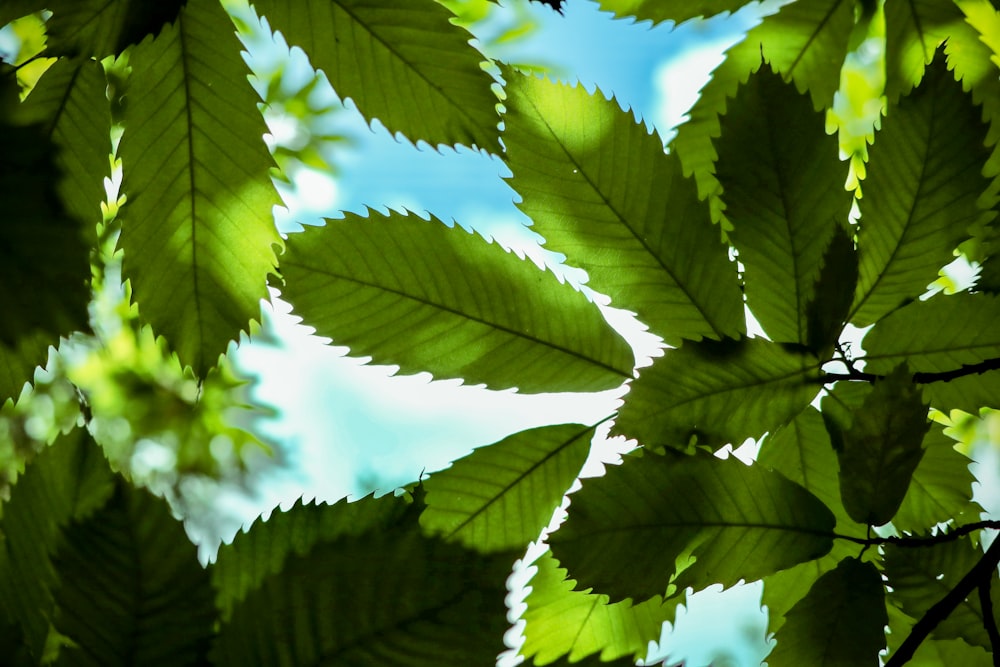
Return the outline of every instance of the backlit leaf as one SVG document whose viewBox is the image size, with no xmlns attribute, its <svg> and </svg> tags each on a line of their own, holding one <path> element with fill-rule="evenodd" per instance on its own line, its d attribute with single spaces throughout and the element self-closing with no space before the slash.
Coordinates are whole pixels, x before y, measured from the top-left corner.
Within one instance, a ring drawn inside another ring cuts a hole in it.
<svg viewBox="0 0 1000 667">
<path fill-rule="evenodd" d="M 823 265 L 814 288 L 814 297 L 807 307 L 807 346 L 819 356 L 829 356 L 840 337 L 851 305 L 858 278 L 858 256 L 852 239 L 843 226 L 838 225 L 823 257 Z"/>
<path fill-rule="evenodd" d="M 479 65 L 486 58 L 468 43 L 473 36 L 464 29 L 449 22 L 453 15 L 434 0 L 302 0 L 291 4 L 282 0 L 254 0 L 254 5 L 274 29 L 281 31 L 290 45 L 300 46 L 309 54 L 313 66 L 324 71 L 340 98 L 352 98 L 366 118 L 379 120 L 392 132 L 401 132 L 413 141 L 422 140 L 432 145 L 463 144 L 497 151 L 497 100 L 490 88 L 494 81 Z"/>
<path fill-rule="evenodd" d="M 935 0 L 886 0 L 884 9 L 886 29 L 886 94 L 890 103 L 895 104 L 900 96 L 908 94 L 923 78 L 926 66 L 931 63 L 938 48 L 963 21 L 962 13 L 955 3 Z"/>
<path fill-rule="evenodd" d="M 680 23 L 696 17 L 708 18 L 722 12 L 734 12 L 746 4 L 745 0 L 700 0 L 692 2 L 686 2 L 675 0 L 598 0 L 602 10 L 614 12 L 617 17 L 633 17 L 638 21 L 650 20 L 655 24 L 665 21 Z"/>
<path fill-rule="evenodd" d="M 643 369 L 627 395 L 615 428 L 617 432 L 637 439 L 644 445 L 683 448 L 692 443 L 718 448 L 728 443 L 740 444 L 748 437 L 756 437 L 789 421 L 809 403 L 820 388 L 814 381 L 819 363 L 813 356 L 762 339 L 750 338 L 738 340 L 687 342 L 678 349 L 670 350 L 650 368 Z"/>
<path fill-rule="evenodd" d="M 190 0 L 175 24 L 136 47 L 130 60 L 132 68 L 124 117 L 126 128 L 119 149 L 124 171 L 123 189 L 130 199 L 122 212 L 123 223 L 119 246 L 124 250 L 123 273 L 130 280 L 141 318 L 168 340 L 182 361 L 202 377 L 251 320 L 259 317 L 261 299 L 267 297 L 266 277 L 276 263 L 272 244 L 280 242 L 272 218 L 272 206 L 279 201 L 268 173 L 273 164 L 262 137 L 266 129 L 256 105 L 259 99 L 247 80 L 248 71 L 228 16 L 215 0 Z"/>
<path fill-rule="evenodd" d="M 35 368 L 45 363 L 48 356 L 49 346 L 49 337 L 46 333 L 37 332 L 27 337 L 22 339 L 14 346 L 0 342 L 0 406 L 8 400 L 17 398 L 25 384 L 32 381 Z"/>
<path fill-rule="evenodd" d="M 772 341 L 808 343 L 809 309 L 829 245 L 838 227 L 846 223 L 853 195 L 834 186 L 846 178 L 846 166 L 839 160 L 837 139 L 825 133 L 823 115 L 812 111 L 809 101 L 765 66 L 740 88 L 732 108 L 721 120 L 722 137 L 715 143 L 719 156 L 716 168 L 727 216 L 733 227 L 730 237 L 744 266 L 747 304 Z"/>
<path fill-rule="evenodd" d="M 669 453 L 629 459 L 621 467 L 611 467 L 604 477 L 587 480 L 580 491 L 572 495 L 568 521 L 548 538 L 554 555 L 579 583 L 615 600 L 630 598 L 639 601 L 667 591 L 679 557 L 693 555 L 695 562 L 678 574 L 676 587 L 702 589 L 716 582 L 729 587 L 742 579 L 753 581 L 774 572 L 823 556 L 830 550 L 835 519 L 830 510 L 804 488 L 761 466 L 747 466 L 734 458 L 722 460 L 701 452 L 689 455 Z"/>
<path fill-rule="evenodd" d="M 978 505 L 972 504 L 972 484 L 975 479 L 969 468 L 971 460 L 964 454 L 955 449 L 956 442 L 944 434 L 940 427 L 932 426 L 925 437 L 923 444 L 924 454 L 914 473 L 908 490 L 899 509 L 892 519 L 893 524 L 897 530 L 913 533 L 925 533 L 936 525 L 969 513 L 978 518 Z"/>
<path fill-rule="evenodd" d="M 290 238 L 281 261 L 285 297 L 320 335 L 332 338 L 335 344 L 348 346 L 355 355 L 371 355 L 376 364 L 399 364 L 405 374 L 425 370 L 439 377 L 459 377 L 494 388 L 518 387 L 522 392 L 583 391 L 612 388 L 631 376 L 634 359 L 628 344 L 605 322 L 597 308 L 568 284 L 560 283 L 554 276 L 460 228 L 448 228 L 436 219 L 426 220 L 393 212 L 388 217 L 371 211 L 369 219 L 352 214 Z"/>
<path fill-rule="evenodd" d="M 573 663 L 592 655 L 604 662 L 624 657 L 639 659 L 646 657 L 649 642 L 659 640 L 664 621 L 673 621 L 677 600 L 665 602 L 658 595 L 637 604 L 627 601 L 610 603 L 607 596 L 584 590 L 574 590 L 577 584 L 547 551 L 534 564 L 538 571 L 529 582 L 531 591 L 526 599 L 527 608 L 523 615 L 525 642 L 519 653 L 534 660 L 534 664 L 548 664 L 562 656 Z"/>
<path fill-rule="evenodd" d="M 588 455 L 594 428 L 571 424 L 564 424 L 520 431 L 497 443 L 479 448 L 447 469 L 433 474 L 424 483 L 426 508 L 421 515 L 420 523 L 426 530 L 450 540 L 457 540 L 467 547 L 483 552 L 523 549 L 548 525 L 556 508 L 579 473 Z"/>
<path fill-rule="evenodd" d="M 809 665 L 879 666 L 879 653 L 885 646 L 884 626 L 888 623 L 883 599 L 885 595 L 880 574 L 874 565 L 849 558 L 844 560 L 833 570 L 822 575 L 804 598 L 789 611 L 786 622 L 775 636 L 777 645 L 767 658 L 768 665 L 775 667 Z"/>
<path fill-rule="evenodd" d="M 683 177 L 676 156 L 664 154 L 661 141 L 614 102 L 586 92 L 583 87 L 554 83 L 507 70 L 508 79 L 504 137 L 508 161 L 514 175 L 511 185 L 524 198 L 520 206 L 551 249 L 568 254 L 569 261 L 587 270 L 592 288 L 610 296 L 614 306 L 630 309 L 671 345 L 685 339 L 736 337 L 745 331 L 743 306 L 734 264 L 728 260 L 726 247 L 719 242 L 719 230 L 711 224 L 708 206 L 698 198 L 695 183 Z"/>
<path fill-rule="evenodd" d="M 105 56 L 121 54 L 128 46 L 139 43 L 148 35 L 158 34 L 165 25 L 175 20 L 182 6 L 188 0 L 160 0 L 153 2 L 141 0 L 46 0 L 45 5 L 53 14 L 46 24 L 48 36 L 47 53 L 53 55 L 76 55 L 91 56 L 99 60 Z"/>
</svg>

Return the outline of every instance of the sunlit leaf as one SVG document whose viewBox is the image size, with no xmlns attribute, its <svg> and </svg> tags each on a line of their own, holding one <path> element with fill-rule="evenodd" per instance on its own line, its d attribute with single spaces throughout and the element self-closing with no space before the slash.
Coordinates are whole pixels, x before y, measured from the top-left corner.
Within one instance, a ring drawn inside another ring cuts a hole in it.
<svg viewBox="0 0 1000 667">
<path fill-rule="evenodd" d="M 806 344 L 809 340 L 809 311 L 828 248 L 838 227 L 846 223 L 853 195 L 835 186 L 846 177 L 846 166 L 839 160 L 837 139 L 825 133 L 823 115 L 812 111 L 809 101 L 765 66 L 740 88 L 732 108 L 721 120 L 722 137 L 715 142 L 719 156 L 716 166 L 727 216 L 734 229 L 729 234 L 744 267 L 747 304 L 771 340 Z"/>
<path fill-rule="evenodd" d="M 623 466 L 610 468 L 604 477 L 588 480 L 572 498 L 567 522 L 548 538 L 554 555 L 579 583 L 615 600 L 627 599 L 642 600 L 666 592 L 679 557 L 693 555 L 695 562 L 677 575 L 676 587 L 702 589 L 716 582 L 729 587 L 742 579 L 753 581 L 774 572 L 823 556 L 831 549 L 835 517 L 814 495 L 783 477 L 760 466 L 747 466 L 734 458 L 722 460 L 701 452 L 693 455 L 671 453 L 627 459 Z"/>
<path fill-rule="evenodd" d="M 614 306 L 630 309 L 671 345 L 685 339 L 736 337 L 746 330 L 735 265 L 728 260 L 726 247 L 719 242 L 719 230 L 712 225 L 707 205 L 698 199 L 695 183 L 683 177 L 676 156 L 664 154 L 660 140 L 614 102 L 586 92 L 583 87 L 558 84 L 506 70 L 508 80 L 504 137 L 508 161 L 514 175 L 510 185 L 524 198 L 519 207 L 532 218 L 534 227 L 553 250 L 567 254 L 570 262 L 587 270 L 592 288 L 610 296 Z"/>
<path fill-rule="evenodd" d="M 786 622 L 776 634 L 776 647 L 767 658 L 768 665 L 775 667 L 807 665 L 869 665 L 876 667 L 879 663 L 879 653 L 885 646 L 884 626 L 888 623 L 883 599 L 885 595 L 880 574 L 874 565 L 849 558 L 844 560 L 833 570 L 822 575 L 804 598 L 789 611 Z"/>
<path fill-rule="evenodd" d="M 963 21 L 962 13 L 955 3 L 935 0 L 886 0 L 884 9 L 886 29 L 885 57 L 886 61 L 886 94 L 890 103 L 895 104 L 900 96 L 909 93 L 923 78 L 926 66 L 931 63 L 938 48 Z"/>
<path fill-rule="evenodd" d="M 738 444 L 749 437 L 757 437 L 784 424 L 802 410 L 818 392 L 819 386 L 814 382 L 819 364 L 815 357 L 762 339 L 751 339 L 690 342 L 675 350 L 670 350 L 650 368 L 644 369 L 633 383 L 615 427 L 616 431 L 639 440 L 644 445 L 683 448 L 691 443 L 719 448 L 728 442 Z"/>
<path fill-rule="evenodd" d="M 119 481 L 117 491 L 106 505 L 88 518 L 70 526 L 52 562 L 62 581 L 56 593 L 56 629 L 75 644 L 60 657 L 73 664 L 104 665 L 162 665 L 195 664 L 205 659 L 216 613 L 208 573 L 198 561 L 196 549 L 164 500 Z"/>
<path fill-rule="evenodd" d="M 473 36 L 464 29 L 450 23 L 453 14 L 432 0 L 308 0 L 292 3 L 277 0 L 254 0 L 254 5 L 274 29 L 281 31 L 291 45 L 301 46 L 309 55 L 313 66 L 324 71 L 337 93 L 343 98 L 352 98 L 366 118 L 377 118 L 392 132 L 401 132 L 413 141 L 422 140 L 434 146 L 460 144 L 498 150 L 496 98 L 491 89 L 494 80 L 479 67 L 485 57 L 468 43 Z"/>
<path fill-rule="evenodd" d="M 919 297 L 938 274 L 938 270 L 953 259 L 953 249 L 969 235 L 969 228 L 983 217 L 977 201 L 989 183 L 981 174 L 989 153 L 983 145 L 986 127 L 980 122 L 980 112 L 948 72 L 942 58 L 930 66 L 921 86 L 890 109 L 871 151 L 864 198 L 860 201 L 861 219 L 859 235 L 860 277 L 850 320 L 858 326 L 869 325 L 909 300 Z"/>
<path fill-rule="evenodd" d="M 978 505 L 972 504 L 972 484 L 975 478 L 969 469 L 970 458 L 955 449 L 956 442 L 944 434 L 941 428 L 932 426 L 923 440 L 924 454 L 914 473 L 908 490 L 892 521 L 897 530 L 913 533 L 924 533 L 939 523 L 959 518 L 968 513 L 978 518 Z"/>
<path fill-rule="evenodd" d="M 665 21 L 680 23 L 696 17 L 708 18 L 724 12 L 734 12 L 746 4 L 746 0 L 701 0 L 693 2 L 686 2 L 675 0 L 599 0 L 601 9 L 612 12 L 618 17 L 632 17 L 641 21 L 650 20 L 655 24 Z"/>
<path fill-rule="evenodd" d="M 170 342 L 182 361 L 202 377 L 251 320 L 259 317 L 261 299 L 267 297 L 266 277 L 276 263 L 272 244 L 280 242 L 271 213 L 278 199 L 268 173 L 273 164 L 262 138 L 266 128 L 256 106 L 258 97 L 247 80 L 248 71 L 228 16 L 215 0 L 190 0 L 175 24 L 134 49 L 125 118 L 126 129 L 118 151 L 123 161 L 123 189 L 130 199 L 122 212 L 122 230 L 119 245 L 124 250 L 123 273 L 129 279 L 142 319 Z"/>
<path fill-rule="evenodd" d="M 479 448 L 447 469 L 433 474 L 424 483 L 427 507 L 420 516 L 420 523 L 428 531 L 482 552 L 489 552 L 522 549 L 547 526 L 564 495 L 579 473 L 588 455 L 594 428 L 571 424 L 564 424 L 521 431 L 497 443 Z"/>
<path fill-rule="evenodd" d="M 538 571 L 529 582 L 531 591 L 526 599 L 527 610 L 523 613 L 525 642 L 520 651 L 521 655 L 534 659 L 534 664 L 548 664 L 562 656 L 573 663 L 591 655 L 605 661 L 625 657 L 637 659 L 646 657 L 649 641 L 658 641 L 664 621 L 673 621 L 677 600 L 665 602 L 659 595 L 634 605 L 631 601 L 610 602 L 607 596 L 584 590 L 574 590 L 577 584 L 547 551 L 534 564 Z"/>
<path fill-rule="evenodd" d="M 429 221 L 393 212 L 388 217 L 371 211 L 369 219 L 352 214 L 290 238 L 280 264 L 285 283 L 281 293 L 320 335 L 332 338 L 335 344 L 348 346 L 355 355 L 371 355 L 376 364 L 400 364 L 404 373 L 428 371 L 438 377 L 460 377 L 471 383 L 484 383 L 493 388 L 518 387 L 522 392 L 581 391 L 613 388 L 632 375 L 633 355 L 627 343 L 605 322 L 596 307 L 569 285 L 499 247 L 456 227 L 450 229 L 434 218 Z"/>
</svg>

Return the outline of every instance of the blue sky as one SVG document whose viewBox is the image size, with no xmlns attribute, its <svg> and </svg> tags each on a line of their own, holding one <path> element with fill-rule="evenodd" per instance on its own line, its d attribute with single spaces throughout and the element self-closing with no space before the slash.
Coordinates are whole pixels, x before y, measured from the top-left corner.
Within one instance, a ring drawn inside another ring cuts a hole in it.
<svg viewBox="0 0 1000 667">
<path fill-rule="evenodd" d="M 264 506 L 287 503 L 301 495 L 333 501 L 348 495 L 358 497 L 376 488 L 384 492 L 416 479 L 421 472 L 443 468 L 470 450 L 527 427 L 564 422 L 594 423 L 615 409 L 622 390 L 590 395 L 523 396 L 512 392 L 490 392 L 453 381 L 429 381 L 429 376 L 392 377 L 392 369 L 368 365 L 345 356 L 347 350 L 324 344 L 280 307 L 273 319 L 284 343 L 278 346 L 243 345 L 237 359 L 247 370 L 261 377 L 257 399 L 278 409 L 280 415 L 262 426 L 271 437 L 293 444 L 298 468 L 266 489 Z M 614 20 L 590 1 L 569 0 L 563 18 L 538 3 L 528 7 L 541 26 L 533 35 L 494 55 L 504 59 L 546 62 L 567 81 L 580 81 L 590 91 L 596 85 L 668 138 L 727 47 L 756 21 L 750 12 L 677 27 Z M 499 159 L 465 149 L 437 151 L 394 139 L 377 122 L 372 130 L 355 111 L 334 114 L 333 126 L 354 138 L 353 146 L 334 156 L 341 171 L 335 181 L 316 173 L 301 173 L 296 181 L 299 196 L 285 220 L 316 220 L 317 216 L 338 217 L 341 211 L 364 212 L 365 207 L 405 209 L 457 222 L 552 263 L 554 256 L 540 253 L 528 219 L 516 208 L 517 195 L 503 179 L 510 174 Z M 671 660 L 689 659 L 688 665 L 753 665 L 762 658 L 758 587 L 740 587 L 724 596 L 706 595 L 678 616 L 679 633 L 669 640 Z M 614 317 L 641 349 L 652 350 L 656 341 L 641 335 L 627 316 Z M 596 448 L 590 470 L 600 470 L 596 460 L 612 461 L 624 444 L 614 441 Z M 486 32 L 504 20 L 501 12 Z"/>
</svg>

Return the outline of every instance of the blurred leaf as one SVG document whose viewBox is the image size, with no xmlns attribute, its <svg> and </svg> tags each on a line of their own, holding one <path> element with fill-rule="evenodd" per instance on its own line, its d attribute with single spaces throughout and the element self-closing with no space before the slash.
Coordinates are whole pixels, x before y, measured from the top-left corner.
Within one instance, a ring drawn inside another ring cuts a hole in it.
<svg viewBox="0 0 1000 667">
<path fill-rule="evenodd" d="M 633 17 L 639 21 L 650 20 L 655 24 L 665 21 L 671 21 L 677 24 L 697 17 L 708 18 L 724 12 L 735 12 L 745 4 L 747 0 L 700 0 L 693 2 L 682 2 L 675 0 L 598 0 L 602 10 L 613 12 L 618 18 Z"/>
<path fill-rule="evenodd" d="M 387 216 L 370 211 L 368 219 L 351 213 L 344 220 L 328 220 L 326 225 L 289 238 L 281 264 L 284 296 L 321 336 L 330 336 L 335 344 L 349 346 L 353 355 L 372 355 L 375 364 L 400 364 L 404 373 L 427 371 L 438 377 L 462 377 L 469 383 L 484 383 L 495 390 L 514 386 L 527 393 L 554 391 L 588 391 L 613 388 L 630 376 L 634 362 L 631 348 L 603 319 L 599 310 L 580 293 L 547 272 L 462 229 L 445 227 L 436 217 L 428 221 L 394 212 Z"/>
<path fill-rule="evenodd" d="M 454 462 L 450 468 L 434 473 L 424 483 L 427 507 L 421 515 L 420 522 L 425 530 L 484 553 L 525 548 L 550 522 L 564 495 L 579 473 L 588 455 L 594 428 L 569 423 L 520 431 L 497 443 L 476 449 L 469 455 Z"/>
<path fill-rule="evenodd" d="M 508 79 L 504 138 L 510 167 L 514 175 L 510 185 L 524 198 L 520 206 L 551 249 L 568 254 L 569 261 L 587 270 L 593 289 L 609 295 L 616 307 L 631 309 L 670 345 L 685 339 L 736 337 L 745 332 L 743 305 L 734 264 L 728 260 L 726 247 L 719 242 L 719 231 L 712 226 L 707 205 L 698 199 L 695 184 L 682 176 L 677 157 L 664 154 L 661 141 L 614 102 L 587 93 L 582 86 L 566 86 L 505 69 L 504 76 Z"/>
</svg>

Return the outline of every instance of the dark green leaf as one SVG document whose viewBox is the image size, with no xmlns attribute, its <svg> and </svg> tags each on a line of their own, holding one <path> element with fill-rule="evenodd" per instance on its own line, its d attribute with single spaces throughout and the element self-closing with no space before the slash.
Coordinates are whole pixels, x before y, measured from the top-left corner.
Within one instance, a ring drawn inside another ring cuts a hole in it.
<svg viewBox="0 0 1000 667">
<path fill-rule="evenodd" d="M 393 212 L 389 217 L 371 211 L 370 219 L 352 214 L 290 238 L 282 261 L 283 295 L 320 335 L 332 338 L 335 344 L 349 346 L 355 355 L 371 355 L 377 364 L 400 364 L 404 373 L 428 371 L 439 377 L 459 377 L 494 388 L 518 387 L 523 392 L 600 390 L 616 386 L 631 375 L 634 359 L 628 344 L 604 321 L 598 309 L 582 294 L 531 264 L 459 228 L 448 228 L 436 219 L 426 220 Z"/>
<path fill-rule="evenodd" d="M 932 407 L 942 410 L 946 413 L 952 409 L 958 409 L 973 415 L 979 415 L 981 408 L 1000 408 L 1000 371 L 989 371 L 981 373 L 972 374 L 942 382 L 933 382 L 923 385 L 923 394 Z"/>
<path fill-rule="evenodd" d="M 886 94 L 890 103 L 895 104 L 900 96 L 908 94 L 923 78 L 926 66 L 930 64 L 938 48 L 963 21 L 962 12 L 954 3 L 934 0 L 886 0 L 884 9 L 886 29 L 885 62 L 886 72 Z"/>
<path fill-rule="evenodd" d="M 937 276 L 939 269 L 953 259 L 953 249 L 969 235 L 969 228 L 984 218 L 977 201 L 989 183 L 981 174 L 990 152 L 984 147 L 986 127 L 980 120 L 981 112 L 948 71 L 942 57 L 933 63 L 918 89 L 891 107 L 871 149 L 864 198 L 860 201 L 861 217 L 859 236 L 860 276 L 850 320 L 859 327 L 869 325 L 905 303 L 920 296 Z"/>
<path fill-rule="evenodd" d="M 721 120 L 722 137 L 715 142 L 719 157 L 716 166 L 727 217 L 734 227 L 730 235 L 744 268 L 748 306 L 772 341 L 807 344 L 810 308 L 827 252 L 838 227 L 846 223 L 853 196 L 844 189 L 835 187 L 846 178 L 846 165 L 839 160 L 837 139 L 825 133 L 823 114 L 813 112 L 809 101 L 765 66 L 740 88 L 732 108 Z"/>
<path fill-rule="evenodd" d="M 224 666 L 280 665 L 292 667 L 323 664 L 362 667 L 439 667 L 443 665 L 493 665 L 503 646 L 501 638 L 505 629 L 505 581 L 511 561 L 491 559 L 452 543 L 421 535 L 415 526 L 407 532 L 370 531 L 360 536 L 345 536 L 333 542 L 319 544 L 307 554 L 290 556 L 281 571 L 272 575 L 235 607 L 231 619 L 222 625 L 214 651 L 214 664 Z"/>
<path fill-rule="evenodd" d="M 447 469 L 433 474 L 424 483 L 427 507 L 420 516 L 420 523 L 425 529 L 484 553 L 523 549 L 548 525 L 556 508 L 579 473 L 588 455 L 595 427 L 567 424 L 542 427 L 519 432 L 499 442 L 476 450 Z"/>
<path fill-rule="evenodd" d="M 604 99 L 599 92 L 589 95 L 583 87 L 553 83 L 506 69 L 507 89 L 504 141 L 513 178 L 511 186 L 523 196 L 522 208 L 551 249 L 568 254 L 569 260 L 587 270 L 593 288 L 610 296 L 615 306 L 630 309 L 669 343 L 677 345 L 683 339 L 736 337 L 745 331 L 744 311 L 734 263 L 729 261 L 726 248 L 719 240 L 719 230 L 712 225 L 707 204 L 698 199 L 695 183 L 683 177 L 677 157 L 664 154 L 660 140 L 614 102 Z"/>
<path fill-rule="evenodd" d="M 32 381 L 34 370 L 37 366 L 44 365 L 49 353 L 49 335 L 41 332 L 37 332 L 27 337 L 22 339 L 14 346 L 0 342 L 0 406 L 9 399 L 17 399 L 25 384 Z"/>
<path fill-rule="evenodd" d="M 820 388 L 813 382 L 819 363 L 813 356 L 761 339 L 752 339 L 688 342 L 676 350 L 670 350 L 650 368 L 643 369 L 639 378 L 633 382 L 617 423 L 617 432 L 636 438 L 644 445 L 682 448 L 692 443 L 718 448 L 727 443 L 739 444 L 749 437 L 757 437 L 786 423 L 808 405 Z"/>
<path fill-rule="evenodd" d="M 43 4 L 54 13 L 46 24 L 48 36 L 47 53 L 53 55 L 81 55 L 98 59 L 111 55 L 119 55 L 129 46 L 140 42 L 148 35 L 158 34 L 165 25 L 175 20 L 181 8 L 188 0 L 160 0 L 152 3 L 147 0 L 48 0 Z M 193 4 L 207 0 L 192 0 Z"/>
<path fill-rule="evenodd" d="M 39 455 L 13 487 L 10 500 L 4 504 L 1 527 L 4 537 L 5 553 L 0 558 L 0 595 L 4 605 L 21 627 L 30 651 L 37 657 L 41 657 L 54 605 L 52 591 L 59 586 L 59 575 L 53 567 L 51 559 L 59 544 L 65 527 L 74 520 L 83 520 L 101 507 L 114 490 L 114 478 L 100 448 L 84 429 L 79 429 L 61 437 Z"/>
<path fill-rule="evenodd" d="M 62 582 L 55 596 L 58 610 L 54 623 L 57 630 L 75 644 L 73 649 L 63 649 L 59 664 L 107 667 L 118 665 L 167 666 L 198 663 L 205 659 L 216 614 L 208 572 L 198 563 L 196 547 L 189 541 L 182 524 L 173 517 L 166 501 L 119 481 L 118 490 L 107 504 L 88 518 L 69 527 L 53 562 Z"/>
<path fill-rule="evenodd" d="M 247 80 L 248 71 L 228 16 L 215 0 L 192 0 L 174 25 L 136 47 L 130 60 L 132 70 L 124 116 L 126 128 L 120 147 L 128 203 L 122 212 L 123 223 L 119 246 L 124 250 L 123 273 L 130 281 L 143 320 L 170 342 L 183 364 L 190 365 L 202 377 L 252 319 L 259 317 L 261 299 L 267 297 L 266 277 L 276 264 L 272 245 L 279 242 L 271 213 L 278 199 L 268 173 L 273 164 L 261 136 L 267 131 L 256 105 L 259 99 Z"/>
<path fill-rule="evenodd" d="M 843 329 L 852 301 L 858 278 L 858 256 L 852 239 L 842 226 L 838 225 L 823 257 L 823 266 L 813 290 L 815 295 L 807 308 L 807 337 L 808 347 L 821 357 L 829 356 Z"/>
<path fill-rule="evenodd" d="M 958 519 L 966 512 L 978 517 L 979 506 L 972 504 L 972 484 L 975 478 L 969 469 L 970 459 L 954 448 L 955 441 L 945 435 L 941 428 L 935 426 L 929 430 L 923 441 L 924 454 L 914 473 L 908 490 L 898 511 L 892 520 L 896 530 L 912 533 L 925 533 L 939 523 Z"/>
<path fill-rule="evenodd" d="M 665 593 L 679 558 L 693 555 L 695 562 L 679 573 L 676 584 L 679 589 L 689 586 L 699 590 L 717 582 L 729 587 L 742 579 L 751 581 L 805 561 L 821 557 L 831 549 L 835 517 L 815 496 L 787 479 L 760 466 L 747 466 L 734 458 L 722 460 L 701 452 L 691 456 L 673 453 L 629 459 L 623 466 L 610 468 L 606 476 L 585 482 L 582 490 L 572 495 L 568 521 L 548 538 L 554 555 L 580 583 L 616 600 L 630 598 L 638 600 Z"/>
<path fill-rule="evenodd" d="M 526 600 L 527 610 L 523 613 L 525 642 L 519 653 L 533 660 L 533 664 L 548 664 L 561 657 L 573 663 L 592 655 L 604 662 L 628 656 L 632 661 L 646 657 L 649 642 L 659 640 L 664 621 L 673 621 L 677 600 L 666 602 L 658 595 L 636 605 L 627 600 L 610 604 L 608 596 L 592 593 L 588 590 L 574 591 L 577 582 L 567 578 L 567 573 L 548 552 L 533 563 L 538 570 L 529 583 L 531 590 Z"/>
<path fill-rule="evenodd" d="M 734 12 L 746 4 L 745 0 L 699 0 L 692 2 L 684 2 L 676 0 L 598 0 L 602 10 L 613 12 L 618 18 L 633 17 L 638 21 L 650 20 L 655 24 L 665 21 L 671 21 L 678 24 L 693 18 L 701 17 L 706 18 L 725 12 Z"/>
<path fill-rule="evenodd" d="M 786 622 L 776 634 L 777 646 L 767 658 L 767 663 L 773 667 L 811 665 L 842 665 L 846 667 L 879 666 L 879 653 L 885 646 L 884 626 L 888 623 L 884 602 L 885 594 L 879 572 L 873 564 L 850 558 L 844 560 L 833 570 L 822 575 L 813 586 L 808 594 L 789 611 Z"/>
<path fill-rule="evenodd" d="M 912 376 L 903 364 L 877 383 L 858 410 L 854 412 L 851 426 L 842 431 L 842 447 L 837 451 L 840 463 L 840 480 L 841 496 L 848 514 L 856 521 L 876 526 L 887 523 L 895 514 L 908 490 L 912 476 L 923 455 L 923 439 L 930 426 L 927 416 L 928 406 L 923 402 L 919 388 L 911 381 Z"/>
<path fill-rule="evenodd" d="M 392 133 L 401 132 L 412 141 L 423 140 L 433 146 L 444 144 L 464 144 L 497 151 L 497 99 L 491 90 L 493 80 L 479 65 L 486 58 L 468 43 L 472 36 L 463 28 L 450 24 L 453 14 L 433 0 L 304 0 L 292 3 L 281 0 L 254 0 L 254 5 L 274 29 L 283 32 L 289 44 L 303 47 L 315 68 L 323 70 L 341 98 L 352 98 L 365 117 L 379 119 Z"/>
</svg>

